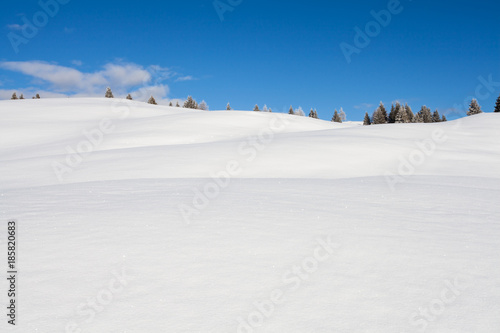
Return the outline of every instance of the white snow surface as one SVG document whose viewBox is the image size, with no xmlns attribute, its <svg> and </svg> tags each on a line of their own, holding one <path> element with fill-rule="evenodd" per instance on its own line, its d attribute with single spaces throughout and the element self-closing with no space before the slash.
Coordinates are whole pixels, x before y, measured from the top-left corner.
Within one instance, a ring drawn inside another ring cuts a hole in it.
<svg viewBox="0 0 500 333">
<path fill-rule="evenodd" d="M 304 117 L 249 111 L 196 111 L 115 99 L 45 99 L 37 100 L 0 101 L 0 241 L 6 275 L 7 220 L 18 220 L 18 269 L 17 326 L 7 325 L 7 280 L 0 282 L 0 298 L 3 310 L 0 331 L 25 332 L 353 332 L 481 332 L 500 333 L 500 114 L 484 114 L 445 123 L 360 126 L 356 123 L 338 124 Z"/>
</svg>

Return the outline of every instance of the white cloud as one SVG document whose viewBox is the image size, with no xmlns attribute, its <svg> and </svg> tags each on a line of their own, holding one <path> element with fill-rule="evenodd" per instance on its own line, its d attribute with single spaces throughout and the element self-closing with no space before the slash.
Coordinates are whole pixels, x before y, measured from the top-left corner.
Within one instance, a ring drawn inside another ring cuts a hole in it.
<svg viewBox="0 0 500 333">
<path fill-rule="evenodd" d="M 6 26 L 8 27 L 7 28 L 10 30 L 22 30 L 23 28 L 24 27 L 18 24 L 10 24 Z"/>
<path fill-rule="evenodd" d="M 167 98 L 170 90 L 168 85 L 163 82 L 171 78 L 180 77 L 175 81 L 186 81 L 193 80 L 193 76 L 185 76 L 181 77 L 170 69 L 155 65 L 144 68 L 143 66 L 118 60 L 113 63 L 107 63 L 99 70 L 91 72 L 85 72 L 78 69 L 40 61 L 13 62 L 0 61 L 0 69 L 21 73 L 31 77 L 32 81 L 31 85 L 42 87 L 48 85 L 49 89 L 45 88 L 43 94 L 47 97 L 57 97 L 70 96 L 74 97 L 93 96 L 103 96 L 106 87 L 111 87 L 116 98 L 131 93 L 134 99 L 146 101 L 152 94 L 157 101 L 168 103 L 171 100 Z M 0 98 L 10 98 L 14 90 L 2 90 Z M 25 96 L 30 96 L 38 91 L 34 88 L 25 88 Z M 73 60 L 72 63 L 75 67 L 84 64 L 79 60 Z M 18 93 L 24 89 L 17 89 Z"/>
<path fill-rule="evenodd" d="M 176 79 L 176 82 L 188 81 L 197 80 L 192 76 L 182 76 L 184 77 L 180 77 Z"/>
</svg>

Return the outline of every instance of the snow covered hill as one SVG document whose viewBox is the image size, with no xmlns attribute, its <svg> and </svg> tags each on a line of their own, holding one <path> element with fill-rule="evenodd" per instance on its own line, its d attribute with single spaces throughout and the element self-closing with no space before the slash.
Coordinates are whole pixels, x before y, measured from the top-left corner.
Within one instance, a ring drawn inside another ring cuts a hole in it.
<svg viewBox="0 0 500 333">
<path fill-rule="evenodd" d="M 0 212 L 3 223 L 0 242 L 5 250 L 6 220 L 17 219 L 19 227 L 19 320 L 16 328 L 0 322 L 1 330 L 21 332 L 447 332 L 500 332 L 500 278 L 500 205 L 500 115 L 484 114 L 446 123 L 426 124 L 398 124 L 363 127 L 356 123 L 340 124 L 284 114 L 226 111 L 196 111 L 115 99 L 45 99 L 0 102 Z M 0 290 L 8 290 L 7 281 L 2 280 Z"/>
</svg>

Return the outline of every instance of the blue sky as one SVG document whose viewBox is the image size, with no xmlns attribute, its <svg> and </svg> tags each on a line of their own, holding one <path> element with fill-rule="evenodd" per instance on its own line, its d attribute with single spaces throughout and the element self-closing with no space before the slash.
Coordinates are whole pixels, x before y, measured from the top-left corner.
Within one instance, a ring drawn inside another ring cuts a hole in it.
<svg viewBox="0 0 500 333">
<path fill-rule="evenodd" d="M 349 120 L 362 120 L 365 111 L 372 113 L 381 100 L 388 106 L 395 100 L 409 103 L 416 112 L 423 104 L 449 114 L 451 119 L 462 116 L 459 109 L 464 109 L 464 101 L 476 96 L 484 111 L 491 112 L 500 93 L 500 31 L 498 24 L 500 5 L 495 1 L 420 1 L 416 0 L 388 1 L 280 1 L 220 0 L 228 10 L 221 14 L 215 8 L 212 0 L 159 1 L 137 2 L 127 1 L 59 0 L 57 13 L 44 22 L 43 9 L 36 0 L 19 0 L 2 4 L 0 15 L 0 98 L 8 98 L 12 91 L 25 92 L 28 98 L 37 90 L 47 97 L 69 95 L 103 95 L 105 86 L 110 85 L 117 96 L 142 89 L 166 103 L 169 99 L 185 99 L 189 94 L 199 101 L 205 100 L 212 109 L 224 109 L 228 101 L 236 109 L 252 109 L 256 103 L 261 107 L 266 104 L 276 112 L 287 111 L 290 105 L 302 107 L 307 113 L 311 107 L 317 109 L 320 119 L 331 119 L 334 109 L 343 107 Z M 356 26 L 364 32 L 367 25 L 375 29 L 348 62 L 340 46 L 348 44 L 355 47 Z M 392 10 L 391 21 L 383 26 L 375 21 L 371 13 Z M 25 39 L 26 23 L 40 25 L 36 34 Z M 15 34 L 25 42 L 13 47 L 11 41 Z M 48 4 L 57 0 L 41 0 Z"/>
</svg>

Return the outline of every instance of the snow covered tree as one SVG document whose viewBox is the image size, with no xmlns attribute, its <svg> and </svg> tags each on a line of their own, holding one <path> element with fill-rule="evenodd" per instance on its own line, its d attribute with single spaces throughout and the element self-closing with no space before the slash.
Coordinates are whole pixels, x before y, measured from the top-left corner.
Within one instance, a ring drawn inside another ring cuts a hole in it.
<svg viewBox="0 0 500 333">
<path fill-rule="evenodd" d="M 446 116 L 444 115 L 442 115 L 442 119 L 441 120 L 442 122 L 446 122 L 447 120 Z"/>
<path fill-rule="evenodd" d="M 226 109 L 228 111 L 232 109 L 230 105 L 230 103 L 228 103 Z"/>
<path fill-rule="evenodd" d="M 133 100 L 133 99 L 131 95 L 132 94 L 128 94 L 126 97 L 127 100 Z"/>
<path fill-rule="evenodd" d="M 401 106 L 399 106 L 397 114 L 396 113 L 395 123 L 409 123 L 410 121 L 408 118 L 408 114 L 405 108 Z"/>
<path fill-rule="evenodd" d="M 259 106 L 256 104 L 253 110 L 254 111 L 258 111 L 256 112 L 260 111 Z"/>
<path fill-rule="evenodd" d="M 198 105 L 196 101 L 190 96 L 188 96 L 187 100 L 185 102 L 183 107 L 186 108 L 194 109 L 198 109 Z"/>
<path fill-rule="evenodd" d="M 287 114 L 294 115 L 295 114 L 294 111 L 293 107 L 291 106 L 290 105 L 289 113 Z"/>
<path fill-rule="evenodd" d="M 299 105 L 299 108 L 294 111 L 294 114 L 300 116 L 305 116 L 305 114 L 302 108 Z"/>
<path fill-rule="evenodd" d="M 346 114 L 341 106 L 339 113 L 339 118 L 340 116 L 341 122 L 342 122 L 346 121 Z"/>
<path fill-rule="evenodd" d="M 209 110 L 209 106 L 207 104 L 203 99 L 202 102 L 198 105 L 198 109 L 201 110 L 207 111 Z"/>
<path fill-rule="evenodd" d="M 148 101 L 148 105 L 149 104 L 157 105 L 157 104 L 153 96 L 152 95 Z"/>
<path fill-rule="evenodd" d="M 441 117 L 437 109 L 436 109 L 434 113 L 433 112 L 432 121 L 435 122 L 441 122 Z"/>
<path fill-rule="evenodd" d="M 314 111 L 314 117 L 315 119 L 319 119 L 316 108 Z"/>
<path fill-rule="evenodd" d="M 384 124 L 385 123 L 387 123 L 388 117 L 388 115 L 386 109 L 384 105 L 381 100 L 379 107 L 382 114 L 385 120 Z"/>
<path fill-rule="evenodd" d="M 313 118 L 314 118 L 314 110 L 311 108 L 310 112 L 308 117 Z"/>
<path fill-rule="evenodd" d="M 432 114 L 430 109 L 424 105 L 419 112 L 419 114 L 421 117 L 424 123 L 432 123 Z"/>
<path fill-rule="evenodd" d="M 372 117 L 372 124 L 386 124 L 387 122 L 386 117 L 384 114 L 383 109 L 379 106 L 375 111 Z"/>
<path fill-rule="evenodd" d="M 424 120 L 422 115 L 419 111 L 419 113 L 415 114 L 413 119 L 412 122 L 415 123 L 424 123 Z"/>
<path fill-rule="evenodd" d="M 494 112 L 500 112 L 500 96 L 499 96 L 496 102 L 496 106 L 495 107 Z"/>
<path fill-rule="evenodd" d="M 337 110 L 335 108 L 334 114 L 332 118 L 332 122 L 335 122 L 342 123 L 341 117 L 340 116 Z"/>
<path fill-rule="evenodd" d="M 169 104 L 169 107 L 173 107 L 173 103 L 171 101 Z"/>
<path fill-rule="evenodd" d="M 19 98 L 20 100 L 23 99 L 24 99 L 24 97 L 22 93 L 21 94 Z"/>
<path fill-rule="evenodd" d="M 178 101 L 176 103 L 176 107 L 180 107 L 180 105 Z"/>
<path fill-rule="evenodd" d="M 397 101 L 395 107 L 394 104 L 391 106 L 391 111 L 388 117 L 388 123 L 394 123 L 396 122 L 396 118 L 398 114 L 402 108 L 401 104 L 398 102 Z"/>
<path fill-rule="evenodd" d="M 114 98 L 113 94 L 110 87 L 107 87 L 105 95 L 106 98 Z"/>
<path fill-rule="evenodd" d="M 268 108 L 267 105 L 264 105 L 263 110 L 262 108 L 262 112 L 268 112 Z"/>
<path fill-rule="evenodd" d="M 477 100 L 476 99 L 472 99 L 471 103 L 469 107 L 469 111 L 467 112 L 467 116 L 470 116 L 482 113 L 483 112 L 481 109 L 480 105 L 479 105 Z"/>
<path fill-rule="evenodd" d="M 404 107 L 407 113 L 408 122 L 412 122 L 412 120 L 414 116 L 413 112 L 411 108 L 408 104 L 405 104 L 405 107 Z"/>
<path fill-rule="evenodd" d="M 371 122 L 370 117 L 367 111 L 365 114 L 363 125 L 366 126 L 371 125 Z"/>
<path fill-rule="evenodd" d="M 37 93 L 35 97 L 36 99 L 40 99 L 40 95 Z"/>
<path fill-rule="evenodd" d="M 16 93 L 14 92 L 12 95 L 11 100 L 17 100 L 18 98 Z"/>
<path fill-rule="evenodd" d="M 270 113 L 272 113 L 272 109 L 270 107 L 268 111 Z"/>
</svg>

